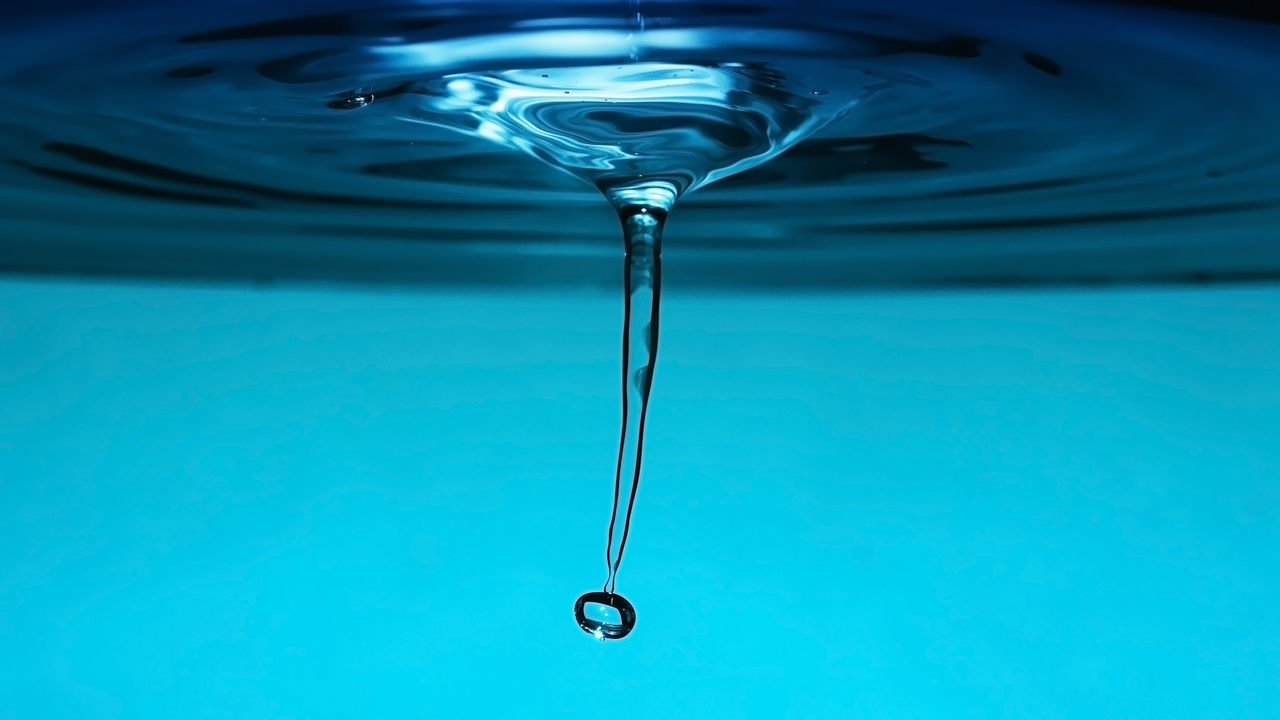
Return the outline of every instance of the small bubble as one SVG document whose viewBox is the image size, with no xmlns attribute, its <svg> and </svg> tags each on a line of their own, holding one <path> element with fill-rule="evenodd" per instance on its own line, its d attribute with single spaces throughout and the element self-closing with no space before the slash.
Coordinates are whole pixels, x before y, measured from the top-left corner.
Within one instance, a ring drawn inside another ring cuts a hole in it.
<svg viewBox="0 0 1280 720">
<path fill-rule="evenodd" d="M 371 104 L 375 98 L 373 93 L 358 94 L 350 95 L 328 103 L 328 107 L 337 110 L 352 110 L 364 108 Z"/>
</svg>

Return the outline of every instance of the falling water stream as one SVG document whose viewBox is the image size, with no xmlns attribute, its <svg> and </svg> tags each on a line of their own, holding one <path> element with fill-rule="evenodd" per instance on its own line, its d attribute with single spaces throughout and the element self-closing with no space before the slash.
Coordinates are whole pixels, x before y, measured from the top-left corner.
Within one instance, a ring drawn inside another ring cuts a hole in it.
<svg viewBox="0 0 1280 720">
<path fill-rule="evenodd" d="M 734 63 L 703 65 L 633 62 L 613 65 L 490 72 L 447 76 L 436 82 L 406 90 L 422 96 L 416 119 L 458 129 L 526 152 L 595 185 L 615 208 L 622 223 L 624 310 L 622 353 L 622 417 L 613 502 L 606 547 L 608 571 L 602 592 L 584 595 L 575 608 L 581 628 L 601 639 L 619 639 L 629 632 L 636 616 L 629 603 L 615 592 L 641 477 L 646 413 L 656 365 L 661 287 L 661 240 L 667 215 L 680 195 L 704 184 L 767 161 L 845 111 L 856 102 L 856 95 L 805 86 L 783 67 Z"/>
<path fill-rule="evenodd" d="M 602 640 L 620 638 L 629 633 L 635 622 L 635 613 L 629 602 L 615 593 L 617 575 L 625 550 L 641 476 L 646 415 L 657 361 L 661 280 L 661 237 L 666 215 L 665 209 L 628 205 L 618 210 L 623 227 L 624 253 L 624 306 L 622 340 L 622 421 L 615 474 L 614 497 L 606 547 L 607 576 L 601 592 L 584 595 L 574 608 L 580 628 Z M 603 613 L 595 617 L 587 614 L 590 608 Z M 615 533 L 619 531 L 617 549 L 614 553 Z"/>
</svg>

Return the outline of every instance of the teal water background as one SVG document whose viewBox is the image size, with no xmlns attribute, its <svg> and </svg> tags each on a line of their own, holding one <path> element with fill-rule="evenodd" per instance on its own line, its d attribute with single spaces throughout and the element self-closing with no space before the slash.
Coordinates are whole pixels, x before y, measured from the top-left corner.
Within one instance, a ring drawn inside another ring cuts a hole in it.
<svg viewBox="0 0 1280 720">
<path fill-rule="evenodd" d="M 1099 292 L 729 295 L 667 292 L 641 494 L 619 588 L 638 609 L 637 630 L 620 643 L 596 644 L 573 625 L 572 600 L 600 583 L 616 441 L 619 300 L 615 293 L 522 291 L 445 293 L 54 282 L 6 278 L 0 293 L 0 718 L 793 717 L 1273 718 L 1278 716 L 1280 547 L 1280 287 Z"/>
</svg>

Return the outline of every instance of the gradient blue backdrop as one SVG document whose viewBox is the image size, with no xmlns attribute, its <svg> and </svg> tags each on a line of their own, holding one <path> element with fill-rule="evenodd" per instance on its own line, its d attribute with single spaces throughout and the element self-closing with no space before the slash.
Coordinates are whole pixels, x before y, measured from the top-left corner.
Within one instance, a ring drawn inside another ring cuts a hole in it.
<svg viewBox="0 0 1280 720">
<path fill-rule="evenodd" d="M 1280 624 L 1276 614 L 1280 569 L 1280 289 L 868 296 L 699 296 L 668 290 L 643 486 L 619 587 L 637 606 L 640 624 L 628 640 L 601 646 L 574 627 L 571 602 L 601 582 L 618 418 L 618 297 L 589 294 L 409 294 L 76 284 L 4 280 L 0 297 L 0 718 L 278 718 L 521 717 L 700 718 L 1279 718 Z"/>
</svg>

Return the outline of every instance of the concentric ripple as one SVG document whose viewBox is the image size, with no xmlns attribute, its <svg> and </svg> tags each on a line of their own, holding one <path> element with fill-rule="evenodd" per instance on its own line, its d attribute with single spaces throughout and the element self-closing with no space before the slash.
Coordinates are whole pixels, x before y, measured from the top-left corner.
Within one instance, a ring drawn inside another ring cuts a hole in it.
<svg viewBox="0 0 1280 720">
<path fill-rule="evenodd" d="M 59 5 L 1 28 L 0 84 L 7 98 L 0 115 L 0 208 L 8 219 L 0 268 L 22 272 L 114 273 L 403 282 L 612 284 L 616 241 L 611 215 L 589 182 L 605 188 L 626 176 L 647 175 L 684 197 L 668 232 L 669 285 L 804 288 L 826 286 L 1210 281 L 1280 278 L 1280 132 L 1280 27 L 1098 3 L 870 1 L 856 3 L 642 2 L 642 24 L 626 2 L 516 3 L 233 2 L 211 7 L 125 6 L 76 16 Z M 531 155 L 568 169 L 587 183 L 555 171 Z"/>
</svg>

